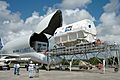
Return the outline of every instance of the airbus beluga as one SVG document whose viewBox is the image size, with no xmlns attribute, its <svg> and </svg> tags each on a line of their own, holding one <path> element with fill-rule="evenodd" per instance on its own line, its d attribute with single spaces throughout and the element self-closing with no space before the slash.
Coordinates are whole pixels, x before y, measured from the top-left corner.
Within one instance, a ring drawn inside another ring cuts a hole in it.
<svg viewBox="0 0 120 80">
<path fill-rule="evenodd" d="M 29 57 L 32 59 L 30 60 L 36 61 L 43 64 L 48 64 L 48 62 L 46 54 L 44 54 L 47 50 L 48 52 L 51 47 L 52 49 L 52 45 L 55 46 L 55 45 L 60 46 L 61 43 L 66 46 L 70 46 L 74 45 L 71 43 L 77 44 L 79 40 L 84 40 L 88 42 L 94 42 L 95 40 L 96 33 L 96 29 L 94 23 L 90 20 L 87 19 L 70 24 L 71 25 L 62 26 L 62 12 L 59 10 L 57 10 L 43 19 L 38 25 L 34 33 L 31 34 L 27 36 L 21 37 L 12 41 L 9 42 L 5 44 L 6 45 L 2 48 L 1 53 L 2 55 L 16 57 Z M 55 64 L 61 61 L 62 60 L 58 57 L 51 61 L 50 59 L 49 65 L 50 64 Z"/>
<path fill-rule="evenodd" d="M 29 35 L 25 36 L 15 39 L 14 40 L 7 43 L 5 45 L 1 50 L 1 52 L 0 50 L 1 55 L 13 57 L 20 57 L 20 58 L 25 57 L 29 57 L 32 59 L 30 60 L 36 61 L 40 63 L 46 64 L 48 63 L 47 58 L 47 56 L 39 52 L 47 51 L 46 50 L 48 49 L 49 43 L 48 38 L 49 40 L 49 36 L 53 36 L 55 31 L 58 27 L 62 26 L 62 12 L 59 10 L 56 11 L 47 16 L 39 23 L 34 32 L 35 33 L 33 33 Z M 48 37 L 46 36 L 49 35 Z"/>
</svg>

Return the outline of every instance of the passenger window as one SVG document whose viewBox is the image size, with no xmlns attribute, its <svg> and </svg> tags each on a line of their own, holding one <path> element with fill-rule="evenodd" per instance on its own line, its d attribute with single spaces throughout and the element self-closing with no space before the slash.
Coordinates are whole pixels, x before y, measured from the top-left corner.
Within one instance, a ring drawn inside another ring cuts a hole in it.
<svg viewBox="0 0 120 80">
<path fill-rule="evenodd" d="M 88 25 L 89 28 L 91 28 L 91 25 Z"/>
</svg>

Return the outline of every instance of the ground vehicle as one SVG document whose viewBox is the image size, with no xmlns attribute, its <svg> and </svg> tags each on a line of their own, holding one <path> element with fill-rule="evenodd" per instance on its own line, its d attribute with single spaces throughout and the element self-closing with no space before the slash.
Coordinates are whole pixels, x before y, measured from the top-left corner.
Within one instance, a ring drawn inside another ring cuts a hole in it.
<svg viewBox="0 0 120 80">
<path fill-rule="evenodd" d="M 85 70 L 90 69 L 94 68 L 92 67 L 94 66 L 89 63 L 85 61 L 80 60 L 79 65 L 79 69 L 87 69 Z"/>
<path fill-rule="evenodd" d="M 5 64 L 1 63 L 0 64 L 0 70 L 10 70 L 10 69 L 9 65 L 4 63 Z"/>
</svg>

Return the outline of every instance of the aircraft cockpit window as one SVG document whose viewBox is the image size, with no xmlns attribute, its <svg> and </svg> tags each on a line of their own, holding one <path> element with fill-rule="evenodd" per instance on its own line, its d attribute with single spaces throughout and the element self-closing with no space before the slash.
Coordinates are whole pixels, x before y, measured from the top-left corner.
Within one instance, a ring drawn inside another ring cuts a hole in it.
<svg viewBox="0 0 120 80">
<path fill-rule="evenodd" d="M 91 28 L 91 25 L 88 25 L 89 28 Z"/>
</svg>

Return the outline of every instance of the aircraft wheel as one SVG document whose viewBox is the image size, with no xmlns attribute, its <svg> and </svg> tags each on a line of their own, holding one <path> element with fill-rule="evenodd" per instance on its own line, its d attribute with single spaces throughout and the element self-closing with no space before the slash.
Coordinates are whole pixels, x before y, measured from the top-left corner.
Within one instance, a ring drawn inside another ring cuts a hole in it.
<svg viewBox="0 0 120 80">
<path fill-rule="evenodd" d="M 82 69 L 82 67 L 79 67 L 79 69 Z"/>
<path fill-rule="evenodd" d="M 86 67 L 84 68 L 87 70 L 90 68 Z"/>
<path fill-rule="evenodd" d="M 89 68 L 92 69 L 91 65 Z"/>
<path fill-rule="evenodd" d="M 117 72 L 120 70 L 118 68 L 114 68 L 114 71 Z"/>
</svg>

